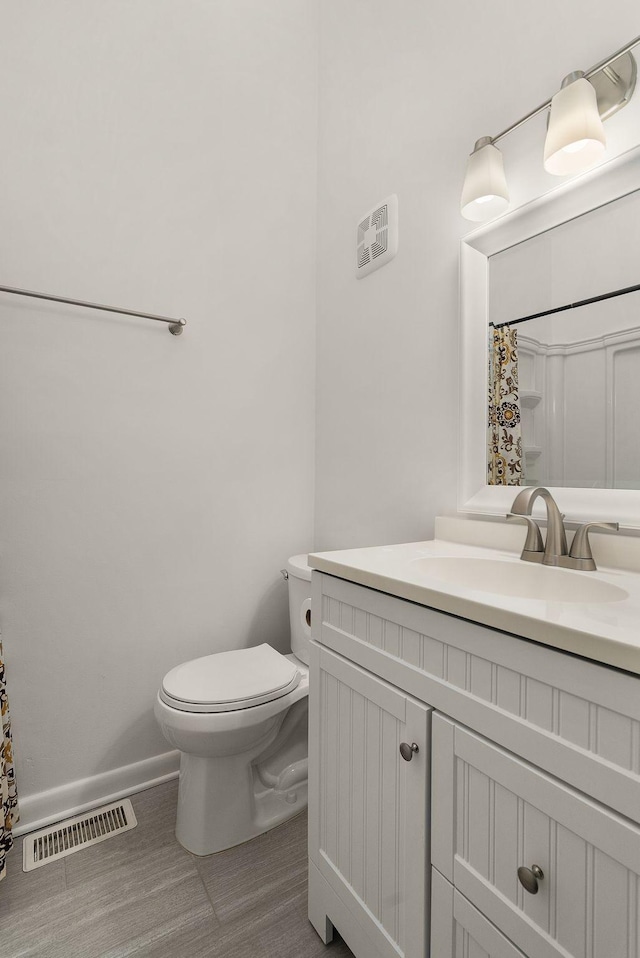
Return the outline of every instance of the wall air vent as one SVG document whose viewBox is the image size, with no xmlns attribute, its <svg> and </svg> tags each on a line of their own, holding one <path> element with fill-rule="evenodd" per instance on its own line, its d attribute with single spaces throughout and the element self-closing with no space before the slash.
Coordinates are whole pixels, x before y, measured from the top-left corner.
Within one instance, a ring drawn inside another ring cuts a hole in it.
<svg viewBox="0 0 640 958">
<path fill-rule="evenodd" d="M 23 871 L 28 872 L 55 860 L 65 857 L 88 846 L 96 844 L 135 827 L 137 822 L 130 799 L 124 799 L 27 835 L 23 841 Z"/>
<path fill-rule="evenodd" d="M 398 248 L 398 202 L 397 197 L 394 193 L 358 221 L 356 241 L 357 246 L 356 267 L 356 278 L 361 278 L 389 261 L 396 255 Z"/>
</svg>

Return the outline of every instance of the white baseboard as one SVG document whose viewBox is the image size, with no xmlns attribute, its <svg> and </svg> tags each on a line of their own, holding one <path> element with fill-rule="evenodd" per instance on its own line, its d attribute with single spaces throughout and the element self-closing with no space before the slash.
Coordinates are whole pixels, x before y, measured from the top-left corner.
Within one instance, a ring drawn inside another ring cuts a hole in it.
<svg viewBox="0 0 640 958">
<path fill-rule="evenodd" d="M 96 806 L 109 803 L 177 777 L 180 763 L 180 751 L 171 751 L 144 760 L 62 786 L 19 799 L 20 822 L 13 830 L 13 835 L 17 836 L 49 825 L 65 818 L 80 814 Z"/>
</svg>

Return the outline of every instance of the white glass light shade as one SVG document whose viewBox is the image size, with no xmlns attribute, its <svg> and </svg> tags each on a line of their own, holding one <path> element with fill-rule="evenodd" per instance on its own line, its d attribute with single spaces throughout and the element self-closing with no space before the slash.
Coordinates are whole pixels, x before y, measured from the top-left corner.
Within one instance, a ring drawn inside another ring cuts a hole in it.
<svg viewBox="0 0 640 958">
<path fill-rule="evenodd" d="M 580 172 L 590 167 L 601 158 L 606 146 L 606 139 L 601 118 L 599 114 L 595 89 L 586 78 L 581 77 L 563 87 L 552 99 L 550 116 L 544 151 L 544 167 L 547 172 L 556 175 L 565 175 Z"/>
<path fill-rule="evenodd" d="M 482 140 L 478 141 L 476 148 L 468 159 L 461 201 L 461 213 L 467 219 L 478 222 L 497 216 L 505 210 L 510 202 L 506 181 L 502 154 L 486 137 L 484 146 Z"/>
</svg>

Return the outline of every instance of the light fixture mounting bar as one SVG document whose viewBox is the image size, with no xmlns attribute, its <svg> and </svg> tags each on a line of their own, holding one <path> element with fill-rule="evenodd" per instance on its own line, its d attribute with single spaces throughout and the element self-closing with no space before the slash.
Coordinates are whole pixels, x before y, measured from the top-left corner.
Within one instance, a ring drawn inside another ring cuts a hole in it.
<svg viewBox="0 0 640 958">
<path fill-rule="evenodd" d="M 612 63 L 632 50 L 636 45 L 640 44 L 640 36 L 637 36 L 618 50 L 585 72 L 584 77 L 589 80 L 596 74 L 608 68 Z M 548 109 L 551 104 L 551 99 L 549 99 L 503 130 L 495 136 L 491 138 L 491 142 L 494 144 L 509 134 L 513 132 L 531 119 Z M 624 101 L 628 100 L 628 95 Z"/>
<path fill-rule="evenodd" d="M 632 48 L 640 43 L 640 36 L 638 36 L 615 52 L 585 72 L 585 76 L 588 80 L 596 73 L 611 65 L 616 59 L 631 51 Z"/>
</svg>

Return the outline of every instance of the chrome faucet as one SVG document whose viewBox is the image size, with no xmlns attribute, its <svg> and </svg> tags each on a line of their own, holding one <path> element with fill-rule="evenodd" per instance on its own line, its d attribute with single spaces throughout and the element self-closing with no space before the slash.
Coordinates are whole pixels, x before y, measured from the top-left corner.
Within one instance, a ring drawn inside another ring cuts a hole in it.
<svg viewBox="0 0 640 958">
<path fill-rule="evenodd" d="M 545 487 L 528 487 L 519 492 L 514 501 L 507 519 L 520 519 L 526 521 L 528 527 L 526 539 L 521 556 L 521 560 L 584 571 L 595 571 L 596 567 L 589 541 L 588 532 L 591 527 L 596 526 L 617 531 L 619 527 L 618 523 L 588 522 L 579 527 L 574 537 L 570 552 L 567 546 L 564 518 L 550 492 Z M 538 524 L 531 516 L 533 504 L 538 497 L 544 501 L 547 512 L 547 531 L 544 545 Z"/>
</svg>

